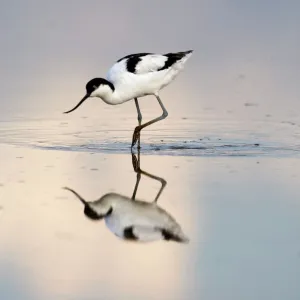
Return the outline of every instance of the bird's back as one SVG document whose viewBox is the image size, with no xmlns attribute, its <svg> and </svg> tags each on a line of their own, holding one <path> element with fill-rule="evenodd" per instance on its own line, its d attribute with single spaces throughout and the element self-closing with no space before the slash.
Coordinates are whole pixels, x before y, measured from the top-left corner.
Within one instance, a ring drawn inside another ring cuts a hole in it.
<svg viewBox="0 0 300 300">
<path fill-rule="evenodd" d="M 113 83 L 116 88 L 116 93 L 119 93 L 119 97 L 132 98 L 156 93 L 172 81 L 183 67 L 185 63 L 192 53 L 190 50 L 185 52 L 181 52 L 164 54 L 141 53 L 128 55 L 118 60 L 109 70 L 106 79 Z"/>
</svg>

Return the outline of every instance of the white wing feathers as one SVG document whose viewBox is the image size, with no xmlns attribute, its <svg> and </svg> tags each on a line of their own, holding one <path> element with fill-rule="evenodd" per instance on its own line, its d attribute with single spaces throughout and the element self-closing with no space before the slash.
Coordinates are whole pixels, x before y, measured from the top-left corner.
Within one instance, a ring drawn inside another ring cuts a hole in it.
<svg viewBox="0 0 300 300">
<path fill-rule="evenodd" d="M 134 72 L 137 74 L 143 74 L 157 71 L 164 66 L 168 58 L 166 56 L 162 55 L 153 54 L 151 55 L 145 55 L 147 56 L 140 57 L 140 61 L 137 64 L 135 68 L 136 71 Z"/>
</svg>

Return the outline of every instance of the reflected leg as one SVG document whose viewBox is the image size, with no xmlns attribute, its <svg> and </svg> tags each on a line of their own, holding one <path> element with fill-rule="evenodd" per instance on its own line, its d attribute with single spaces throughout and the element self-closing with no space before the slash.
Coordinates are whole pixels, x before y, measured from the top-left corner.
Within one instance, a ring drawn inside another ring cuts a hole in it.
<svg viewBox="0 0 300 300">
<path fill-rule="evenodd" d="M 161 183 L 161 187 L 158 193 L 153 201 L 153 202 L 157 202 L 164 189 L 167 184 L 166 180 L 165 180 L 162 178 L 149 173 L 142 170 L 140 170 L 140 173 L 144 175 L 160 182 Z"/>
<path fill-rule="evenodd" d="M 134 170 L 137 174 L 136 182 L 133 194 L 131 198 L 133 200 L 135 200 L 136 195 L 139 184 L 141 178 L 140 167 L 140 152 L 138 147 L 138 158 L 132 151 L 132 163 Z"/>
<path fill-rule="evenodd" d="M 136 196 L 137 191 L 141 177 L 141 174 L 146 176 L 150 178 L 158 181 L 161 183 L 161 187 L 153 202 L 157 202 L 164 189 L 167 184 L 166 180 L 165 180 L 162 178 L 154 175 L 142 170 L 140 167 L 140 151 L 138 151 L 138 159 L 134 153 L 132 153 L 132 162 L 134 170 L 137 174 L 137 177 L 135 186 L 134 191 L 132 196 L 132 200 L 134 200 Z"/>
</svg>

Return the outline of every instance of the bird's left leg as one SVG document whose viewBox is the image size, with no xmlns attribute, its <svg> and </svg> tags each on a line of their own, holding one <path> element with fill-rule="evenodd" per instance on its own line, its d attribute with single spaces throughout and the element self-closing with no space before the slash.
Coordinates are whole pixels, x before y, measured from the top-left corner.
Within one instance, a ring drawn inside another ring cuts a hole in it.
<svg viewBox="0 0 300 300">
<path fill-rule="evenodd" d="M 136 156 L 132 151 L 132 163 L 134 170 L 137 174 L 136 182 L 133 194 L 131 198 L 133 200 L 135 200 L 136 195 L 139 184 L 141 178 L 140 165 L 140 151 L 138 148 L 138 159 Z"/>
<path fill-rule="evenodd" d="M 159 96 L 157 95 L 155 95 L 162 109 L 163 113 L 161 116 L 154 119 L 150 121 L 145 123 L 145 124 L 137 126 L 135 129 L 133 134 L 132 145 L 131 147 L 133 147 L 136 143 L 139 138 L 140 134 L 140 131 L 144 128 L 154 123 L 164 119 L 168 116 L 168 113 L 161 100 Z"/>
<path fill-rule="evenodd" d="M 137 98 L 134 98 L 135 103 L 137 111 L 138 117 L 139 126 L 141 126 L 142 118 L 142 116 L 139 105 L 138 100 Z M 139 133 L 137 138 L 138 140 L 138 149 L 140 149 L 140 133 Z"/>
</svg>

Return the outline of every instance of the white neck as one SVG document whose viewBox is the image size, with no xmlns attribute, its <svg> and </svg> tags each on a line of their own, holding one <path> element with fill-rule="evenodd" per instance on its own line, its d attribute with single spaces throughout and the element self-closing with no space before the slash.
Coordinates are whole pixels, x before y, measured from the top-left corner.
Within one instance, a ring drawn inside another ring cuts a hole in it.
<svg viewBox="0 0 300 300">
<path fill-rule="evenodd" d="M 122 97 L 120 93 L 115 89 L 116 90 L 112 90 L 108 85 L 101 85 L 99 88 L 94 91 L 91 95 L 91 97 L 96 97 L 100 98 L 106 103 L 111 105 L 115 105 L 123 103 L 131 99 L 129 99 Z"/>
<path fill-rule="evenodd" d="M 116 90 L 105 94 L 100 97 L 104 102 L 110 105 L 116 105 L 124 103 L 127 100 L 123 101 L 125 100 L 121 98 L 118 92 L 117 93 Z"/>
</svg>

